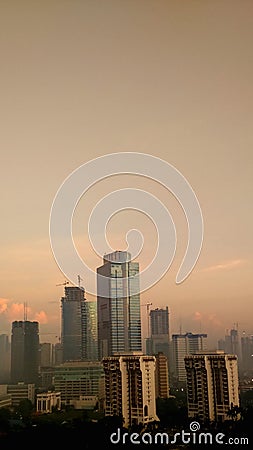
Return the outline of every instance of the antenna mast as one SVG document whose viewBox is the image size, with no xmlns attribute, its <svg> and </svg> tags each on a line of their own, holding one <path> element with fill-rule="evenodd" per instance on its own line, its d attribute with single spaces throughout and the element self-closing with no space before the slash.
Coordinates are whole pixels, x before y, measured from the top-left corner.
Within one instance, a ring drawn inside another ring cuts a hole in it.
<svg viewBox="0 0 253 450">
<path fill-rule="evenodd" d="M 24 302 L 24 321 L 27 321 L 27 302 Z"/>
<path fill-rule="evenodd" d="M 81 281 L 83 281 L 83 280 L 80 275 L 77 276 L 78 280 L 78 287 L 81 288 Z"/>
</svg>

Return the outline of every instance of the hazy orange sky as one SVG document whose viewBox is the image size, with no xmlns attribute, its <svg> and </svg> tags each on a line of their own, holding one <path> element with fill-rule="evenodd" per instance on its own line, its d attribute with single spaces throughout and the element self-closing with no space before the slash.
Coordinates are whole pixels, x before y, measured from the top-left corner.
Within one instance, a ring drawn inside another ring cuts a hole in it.
<svg viewBox="0 0 253 450">
<path fill-rule="evenodd" d="M 135 177 L 116 177 L 95 186 L 79 203 L 74 223 L 74 236 L 82 256 L 95 270 L 102 262 L 90 249 L 87 238 L 87 221 L 91 210 L 102 195 L 117 187 L 137 186 L 149 190 L 168 206 L 175 221 L 179 241 L 175 259 L 168 273 L 152 288 L 141 295 L 141 303 L 152 302 L 153 307 L 169 306 L 172 332 L 182 331 L 207 332 L 212 344 L 237 322 L 240 332 L 253 333 L 253 259 L 252 255 L 253 131 L 253 4 L 251 0 L 137 0 L 46 0 L 42 2 L 2 0 L 0 4 L 1 100 L 1 235 L 0 333 L 10 333 L 12 320 L 23 320 L 23 303 L 28 302 L 28 320 L 39 320 L 42 341 L 54 341 L 60 334 L 60 299 L 63 294 L 64 277 L 54 259 L 49 241 L 49 216 L 52 203 L 59 186 L 71 172 L 91 159 L 113 152 L 144 152 L 163 159 L 177 168 L 191 184 L 200 202 L 205 225 L 203 246 L 198 262 L 190 276 L 180 285 L 175 285 L 175 278 L 186 244 L 186 224 L 176 200 L 155 183 Z M 155 231 L 147 219 L 136 212 L 124 211 L 112 220 L 110 231 L 111 244 L 124 250 L 127 227 L 141 227 L 145 240 L 144 250 L 139 259 L 141 267 L 145 265 L 155 249 Z M 145 306 L 142 317 L 145 323 Z"/>
</svg>

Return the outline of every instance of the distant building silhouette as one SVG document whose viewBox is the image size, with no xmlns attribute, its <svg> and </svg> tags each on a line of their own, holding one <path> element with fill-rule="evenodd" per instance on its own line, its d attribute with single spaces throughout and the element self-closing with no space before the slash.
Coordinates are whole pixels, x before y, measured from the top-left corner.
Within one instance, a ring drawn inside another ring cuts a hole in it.
<svg viewBox="0 0 253 450">
<path fill-rule="evenodd" d="M 10 374 L 11 354 L 11 345 L 9 340 L 9 336 L 6 334 L 1 334 L 0 337 L 0 383 L 9 383 L 10 381 Z"/>
<path fill-rule="evenodd" d="M 224 350 L 225 353 L 237 355 L 238 359 L 239 372 L 241 370 L 242 360 L 241 346 L 242 340 L 240 343 L 238 328 L 236 325 L 235 327 L 230 329 L 231 330 L 226 330 L 226 335 L 225 333 L 224 339 L 219 339 L 218 342 L 218 349 L 220 350 Z"/>
<path fill-rule="evenodd" d="M 36 321 L 29 321 L 16 321 L 12 322 L 11 349 L 11 382 L 14 383 L 23 382 L 27 384 L 34 383 L 36 386 L 38 382 L 39 364 L 39 323 Z"/>
<path fill-rule="evenodd" d="M 207 334 L 202 333 L 200 334 L 194 334 L 190 332 L 182 334 L 173 334 L 172 337 L 173 364 L 173 372 L 175 381 L 181 383 L 186 383 L 186 373 L 185 368 L 184 357 L 188 354 L 190 354 L 200 350 L 205 350 L 207 346 L 206 342 L 207 340 Z"/>
<path fill-rule="evenodd" d="M 225 335 L 225 347 L 224 351 L 227 353 L 229 353 L 237 355 L 238 358 L 240 358 L 240 351 L 239 340 L 238 329 L 234 328 L 232 328 L 231 330 L 230 328 L 229 334 Z"/>
<path fill-rule="evenodd" d="M 53 362 L 52 360 L 53 365 L 58 365 L 62 363 L 63 363 L 63 347 L 61 342 L 60 342 L 53 344 Z"/>
<path fill-rule="evenodd" d="M 170 341 L 169 318 L 169 310 L 167 305 L 165 308 L 158 308 L 150 310 L 149 314 L 150 316 L 150 336 L 146 343 L 147 344 L 146 349 L 146 353 L 149 354 L 155 355 L 161 352 L 166 356 L 168 364 L 169 369 L 170 353 Z"/>
<path fill-rule="evenodd" d="M 253 375 L 253 336 L 251 335 L 246 335 L 244 332 L 241 338 L 241 356 L 242 360 L 241 363 L 242 371 L 251 376 Z"/>
</svg>

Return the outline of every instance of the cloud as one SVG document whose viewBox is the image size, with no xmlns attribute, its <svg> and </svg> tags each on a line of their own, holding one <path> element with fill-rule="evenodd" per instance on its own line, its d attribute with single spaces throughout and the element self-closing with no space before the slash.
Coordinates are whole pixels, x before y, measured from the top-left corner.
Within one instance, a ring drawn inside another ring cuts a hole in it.
<svg viewBox="0 0 253 450">
<path fill-rule="evenodd" d="M 38 321 L 41 324 L 47 324 L 48 322 L 48 318 L 46 313 L 44 312 L 46 311 L 41 311 L 37 313 L 35 313 L 35 315 L 34 320 Z"/>
<path fill-rule="evenodd" d="M 9 300 L 4 298 L 0 298 L 0 314 L 3 314 L 7 309 Z"/>
<path fill-rule="evenodd" d="M 24 303 L 12 302 L 10 299 L 0 298 L 0 314 L 10 323 L 17 320 L 24 320 Z M 33 320 L 37 321 L 42 324 L 48 323 L 48 319 L 47 315 L 45 311 L 33 312 L 31 307 L 26 306 L 26 310 L 27 320 Z"/>
<path fill-rule="evenodd" d="M 5 312 L 6 313 L 6 317 L 9 322 L 11 322 L 15 320 L 24 320 L 24 304 L 22 303 L 13 303 L 9 305 Z M 29 308 L 27 308 L 27 314 L 32 310 Z"/>
<path fill-rule="evenodd" d="M 204 313 L 197 311 L 194 313 L 193 320 L 199 322 L 203 325 L 208 327 L 212 326 L 213 327 L 223 327 L 223 325 L 219 318 L 217 317 L 215 313 Z"/>
<path fill-rule="evenodd" d="M 196 320 L 197 321 L 202 319 L 202 314 L 198 311 L 197 310 L 194 314 L 194 320 Z"/>
<path fill-rule="evenodd" d="M 204 268 L 203 271 L 208 272 L 220 270 L 230 270 L 237 267 L 242 265 L 246 263 L 246 260 L 242 259 L 235 259 L 233 260 L 229 260 L 215 265 Z"/>
</svg>

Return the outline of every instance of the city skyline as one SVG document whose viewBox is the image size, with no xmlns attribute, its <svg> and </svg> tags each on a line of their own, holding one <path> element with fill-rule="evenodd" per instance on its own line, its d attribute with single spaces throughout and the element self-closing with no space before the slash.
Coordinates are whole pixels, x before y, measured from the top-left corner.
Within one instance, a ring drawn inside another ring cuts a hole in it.
<svg viewBox="0 0 253 450">
<path fill-rule="evenodd" d="M 167 273 L 148 291 L 141 293 L 141 306 L 151 301 L 153 309 L 169 306 L 171 333 L 181 332 L 206 333 L 212 345 L 237 323 L 240 333 L 253 334 L 252 274 L 253 270 L 252 209 L 251 205 L 253 189 L 252 170 L 253 163 L 252 140 L 252 93 L 253 63 L 251 54 L 253 5 L 251 1 L 221 1 L 215 5 L 212 0 L 202 2 L 153 1 L 127 2 L 64 2 L 60 6 L 54 1 L 36 5 L 30 0 L 22 2 L 22 9 L 18 1 L 1 5 L 2 53 L 1 97 L 2 101 L 1 166 L 1 247 L 0 334 L 11 334 L 11 322 L 23 320 L 26 303 L 28 320 L 38 320 L 42 340 L 57 342 L 61 332 L 60 301 L 66 279 L 57 265 L 51 250 L 48 227 L 50 210 L 55 194 L 66 177 L 84 163 L 109 153 L 131 151 L 147 153 L 165 160 L 183 174 L 192 186 L 200 202 L 204 221 L 204 237 L 202 250 L 194 270 L 182 284 L 176 286 L 175 277 L 187 243 L 186 221 L 178 204 L 159 184 L 136 176 L 115 176 L 96 184 L 80 200 L 73 220 L 73 234 L 78 251 L 95 272 L 101 262 L 101 255 L 97 255 L 89 243 L 87 227 L 89 216 L 96 203 L 111 190 L 132 186 L 151 192 L 166 205 L 176 223 L 178 244 L 174 261 Z M 156 243 L 155 225 L 139 211 L 122 211 L 108 223 L 108 238 L 113 248 L 126 250 L 125 236 L 129 229 L 140 228 L 144 237 L 144 249 L 138 257 L 141 269 L 145 268 L 154 255 Z M 146 309 L 141 307 L 144 335 L 146 331 Z M 87 301 L 95 299 L 87 293 Z"/>
</svg>

